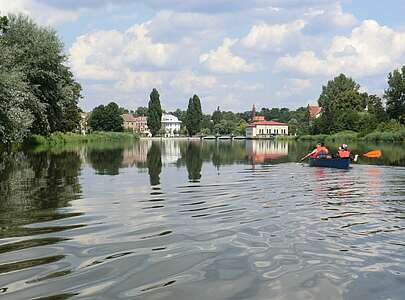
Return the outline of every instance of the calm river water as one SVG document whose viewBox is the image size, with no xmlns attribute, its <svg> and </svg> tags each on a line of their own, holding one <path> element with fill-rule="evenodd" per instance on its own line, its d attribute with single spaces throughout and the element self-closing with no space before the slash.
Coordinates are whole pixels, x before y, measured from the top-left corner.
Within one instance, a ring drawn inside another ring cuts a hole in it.
<svg viewBox="0 0 405 300">
<path fill-rule="evenodd" d="M 305 154 L 310 145 L 265 141 L 205 142 L 169 141 L 142 141 L 132 144 L 80 146 L 48 151 L 40 150 L 1 155 L 0 166 L 0 299 L 192 299 L 405 299 L 405 145 L 379 145 L 384 157 L 378 160 L 362 160 L 349 170 L 313 168 L 295 162 Z M 352 145 L 358 154 L 379 147 L 371 145 Z"/>
</svg>

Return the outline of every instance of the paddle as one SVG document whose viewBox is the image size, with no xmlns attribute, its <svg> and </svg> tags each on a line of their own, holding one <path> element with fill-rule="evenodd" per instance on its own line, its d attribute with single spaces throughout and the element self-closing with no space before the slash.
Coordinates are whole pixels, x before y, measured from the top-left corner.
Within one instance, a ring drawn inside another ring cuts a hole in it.
<svg viewBox="0 0 405 300">
<path fill-rule="evenodd" d="M 302 158 L 301 158 L 300 162 L 304 160 L 310 156 L 310 155 L 314 153 L 314 151 L 313 151 L 309 153 Z"/>
<path fill-rule="evenodd" d="M 363 154 L 364 157 L 373 158 L 378 158 L 382 156 L 382 154 L 381 150 L 373 150 Z"/>
</svg>

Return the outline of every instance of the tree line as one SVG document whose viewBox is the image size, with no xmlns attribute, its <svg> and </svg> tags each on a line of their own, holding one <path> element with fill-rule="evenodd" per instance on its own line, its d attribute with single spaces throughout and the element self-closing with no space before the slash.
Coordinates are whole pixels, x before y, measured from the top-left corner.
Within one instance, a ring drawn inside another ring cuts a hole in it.
<svg viewBox="0 0 405 300">
<path fill-rule="evenodd" d="M 80 120 L 80 110 L 78 103 L 81 96 L 81 86 L 75 79 L 70 69 L 66 65 L 67 57 L 63 50 L 63 44 L 53 29 L 35 24 L 29 17 L 22 15 L 0 16 L 0 144 L 6 144 L 21 143 L 32 134 L 45 135 L 58 131 L 63 132 L 72 131 L 78 127 Z"/>
</svg>

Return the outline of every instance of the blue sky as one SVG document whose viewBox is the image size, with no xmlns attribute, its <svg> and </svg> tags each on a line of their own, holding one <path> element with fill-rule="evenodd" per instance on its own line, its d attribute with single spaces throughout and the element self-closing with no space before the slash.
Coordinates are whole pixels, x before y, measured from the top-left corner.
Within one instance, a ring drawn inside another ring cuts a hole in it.
<svg viewBox="0 0 405 300">
<path fill-rule="evenodd" d="M 211 112 L 218 106 L 225 110 L 243 111 L 250 109 L 254 103 L 258 107 L 285 107 L 294 108 L 316 103 L 323 84 L 342 72 L 352 77 L 361 84 L 362 90 L 381 96 L 386 86 L 386 77 L 389 72 L 405 64 L 405 22 L 401 14 L 405 9 L 405 2 L 401 0 L 384 1 L 370 0 L 250 0 L 114 0 L 0 0 L 0 13 L 21 12 L 31 15 L 38 23 L 55 27 L 64 42 L 70 65 L 78 81 L 82 84 L 84 97 L 80 105 L 87 111 L 98 105 L 114 101 L 130 109 L 146 105 L 151 89 L 155 87 L 159 90 L 163 107 L 168 111 L 177 108 L 185 109 L 189 98 L 195 93 L 201 97 L 204 111 Z"/>
</svg>

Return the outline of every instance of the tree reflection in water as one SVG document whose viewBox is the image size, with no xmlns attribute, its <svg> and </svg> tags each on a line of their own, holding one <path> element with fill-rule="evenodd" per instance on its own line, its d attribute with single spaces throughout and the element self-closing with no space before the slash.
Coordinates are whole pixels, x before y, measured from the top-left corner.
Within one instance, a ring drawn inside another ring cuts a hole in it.
<svg viewBox="0 0 405 300">
<path fill-rule="evenodd" d="M 99 148 L 101 149 L 95 148 L 91 148 L 88 150 L 87 159 L 91 166 L 96 170 L 97 174 L 102 175 L 119 175 L 119 170 L 122 164 L 123 160 L 123 155 L 124 149 L 122 146 L 117 148 L 107 149 Z"/>
<path fill-rule="evenodd" d="M 196 143 L 190 142 L 187 147 L 187 149 L 185 155 L 186 166 L 188 173 L 188 177 L 191 182 L 198 182 L 201 178 L 201 174 L 202 166 L 203 162 L 201 152 L 201 143 Z"/>
<path fill-rule="evenodd" d="M 19 153 L 2 153 L 0 164 L 0 227 L 5 229 L 1 231 L 0 238 L 5 237 L 25 235 L 39 229 L 20 227 L 26 224 L 45 221 L 67 217 L 61 213 L 55 209 L 68 206 L 70 201 L 80 198 L 81 188 L 78 177 L 80 173 L 81 161 L 79 155 L 75 152 L 51 152 L 29 153 L 17 152 Z"/>
<path fill-rule="evenodd" d="M 160 183 L 160 176 L 162 169 L 162 162 L 161 155 L 162 155 L 160 147 L 161 146 L 156 143 L 152 143 L 147 155 L 147 161 L 148 173 L 150 177 L 150 183 L 152 186 L 159 185 Z"/>
</svg>

